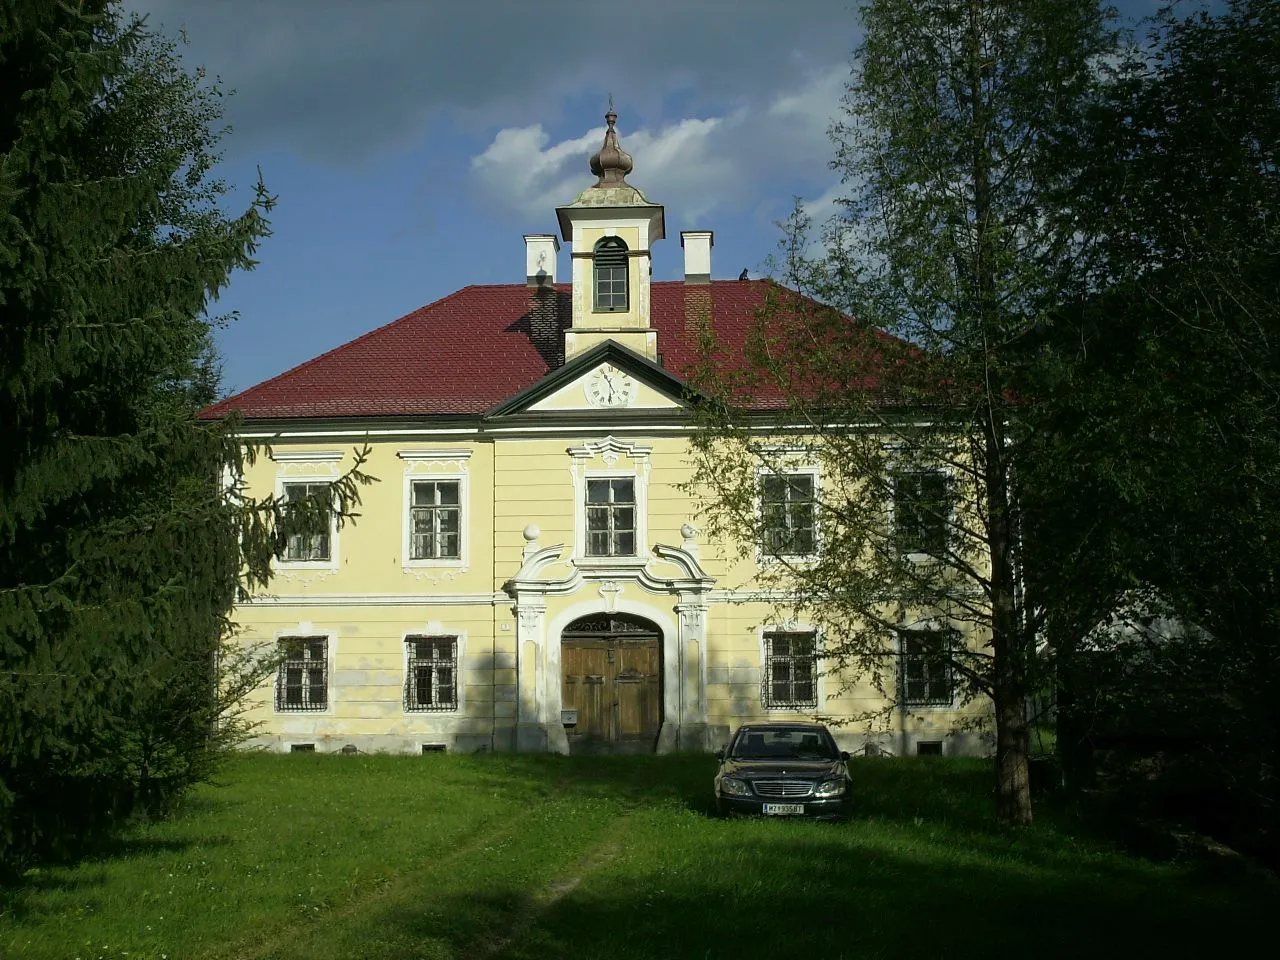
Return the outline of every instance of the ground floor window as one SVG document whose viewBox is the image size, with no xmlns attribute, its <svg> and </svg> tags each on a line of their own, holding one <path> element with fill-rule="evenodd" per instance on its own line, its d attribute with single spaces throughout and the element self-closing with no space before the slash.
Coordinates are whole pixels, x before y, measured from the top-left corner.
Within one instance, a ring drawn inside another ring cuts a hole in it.
<svg viewBox="0 0 1280 960">
<path fill-rule="evenodd" d="M 910 632 L 903 635 L 901 672 L 902 678 L 902 702 L 909 706 L 936 705 L 950 705 L 953 700 L 953 689 L 951 663 L 949 652 L 950 637 L 947 633 L 939 632 Z"/>
<path fill-rule="evenodd" d="M 457 709 L 457 637 L 411 636 L 406 639 L 408 661 L 407 665 L 404 704 L 407 711 L 449 711 Z"/>
<path fill-rule="evenodd" d="M 276 709 L 280 711 L 321 711 L 327 709 L 327 637 L 287 637 L 280 640 L 282 659 L 278 669 L 276 689 Z"/>
<path fill-rule="evenodd" d="M 816 686 L 817 660 L 816 636 L 811 632 L 777 632 L 765 634 L 765 664 L 762 700 L 765 708 L 817 708 Z"/>
</svg>

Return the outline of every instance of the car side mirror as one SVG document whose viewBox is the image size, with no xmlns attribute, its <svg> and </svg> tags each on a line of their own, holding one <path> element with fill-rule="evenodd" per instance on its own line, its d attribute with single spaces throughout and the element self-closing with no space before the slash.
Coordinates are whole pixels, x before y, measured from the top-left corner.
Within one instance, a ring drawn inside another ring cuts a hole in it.
<svg viewBox="0 0 1280 960">
<path fill-rule="evenodd" d="M 725 747 L 717 748 L 715 755 L 718 761 L 723 761 L 725 757 Z"/>
<path fill-rule="evenodd" d="M 840 759 L 843 761 L 847 761 L 851 758 L 849 752 L 845 751 L 840 751 Z"/>
</svg>

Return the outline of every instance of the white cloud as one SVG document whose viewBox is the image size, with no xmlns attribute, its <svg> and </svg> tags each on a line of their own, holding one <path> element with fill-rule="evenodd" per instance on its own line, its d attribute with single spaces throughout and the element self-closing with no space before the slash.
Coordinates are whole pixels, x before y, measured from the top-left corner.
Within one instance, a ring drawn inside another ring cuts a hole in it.
<svg viewBox="0 0 1280 960">
<path fill-rule="evenodd" d="M 843 64 L 810 76 L 804 83 L 783 93 L 757 99 L 721 116 L 683 118 L 656 127 L 619 131 L 622 147 L 635 158 L 635 172 L 628 178 L 654 200 L 678 211 L 683 222 L 693 223 L 721 208 L 745 208 L 782 183 L 806 185 L 804 193 L 817 197 L 814 214 L 829 215 L 840 188 L 830 186 L 835 177 L 826 167 L 831 151 L 826 129 L 838 110 L 847 68 Z M 554 143 L 541 124 L 500 129 L 486 148 L 471 160 L 473 181 L 490 204 L 522 218 L 543 218 L 550 207 L 568 202 L 592 182 L 586 160 L 602 143 L 604 127 Z"/>
</svg>

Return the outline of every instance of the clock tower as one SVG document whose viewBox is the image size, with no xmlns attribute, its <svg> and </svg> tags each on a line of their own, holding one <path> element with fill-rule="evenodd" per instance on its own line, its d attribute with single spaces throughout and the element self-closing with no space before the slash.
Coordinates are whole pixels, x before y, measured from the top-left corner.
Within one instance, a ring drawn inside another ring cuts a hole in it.
<svg viewBox="0 0 1280 960">
<path fill-rule="evenodd" d="M 651 324 L 650 284 L 652 271 L 651 244 L 665 237 L 664 207 L 650 202 L 639 189 L 625 181 L 633 166 L 632 157 L 620 148 L 616 127 L 617 115 L 611 106 L 606 116 L 607 128 L 601 149 L 590 158 L 590 170 L 598 179 L 569 204 L 556 209 L 562 236 L 572 252 L 572 327 L 566 331 L 565 356 L 566 361 L 604 341 L 612 339 L 655 362 L 658 357 L 656 331 Z M 605 383 L 602 379 L 597 403 L 605 407 L 626 401 L 612 399 L 627 394 L 621 383 Z"/>
</svg>

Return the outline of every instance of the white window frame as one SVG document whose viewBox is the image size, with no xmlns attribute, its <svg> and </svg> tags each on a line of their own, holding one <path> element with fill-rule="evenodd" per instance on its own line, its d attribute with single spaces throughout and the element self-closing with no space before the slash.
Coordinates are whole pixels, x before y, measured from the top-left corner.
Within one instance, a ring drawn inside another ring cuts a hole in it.
<svg viewBox="0 0 1280 960">
<path fill-rule="evenodd" d="M 465 467 L 472 453 L 469 449 L 456 450 L 404 450 L 397 454 L 405 464 L 403 479 L 402 534 L 401 556 L 403 569 L 408 570 L 430 568 L 449 569 L 465 571 L 469 568 L 471 521 L 469 475 Z M 455 558 L 412 558 L 413 536 L 412 512 L 413 506 L 413 482 L 429 482 L 442 481 L 459 483 L 459 556 Z"/>
<path fill-rule="evenodd" d="M 438 633 L 406 632 L 403 639 L 404 653 L 404 669 L 402 673 L 401 698 L 403 712 L 408 715 L 434 714 L 439 715 L 456 715 L 459 711 L 462 687 L 461 670 L 461 645 L 457 634 L 449 632 Z M 450 641 L 453 645 L 453 685 L 454 699 L 447 708 L 431 707 L 412 708 L 409 703 L 408 694 L 411 678 L 411 664 L 414 658 L 410 656 L 410 642 L 420 640 L 429 642 L 440 641 Z"/>
<path fill-rule="evenodd" d="M 791 715 L 812 716 L 818 713 L 825 700 L 825 673 L 821 667 L 823 659 L 823 635 L 821 630 L 812 624 L 800 622 L 765 623 L 758 628 L 758 645 L 760 661 L 760 681 L 757 688 L 760 692 L 761 709 L 767 715 Z M 812 634 L 814 638 L 814 704 L 812 708 L 789 705 L 769 705 L 764 695 L 768 666 L 768 635 L 779 633 L 790 634 Z"/>
<path fill-rule="evenodd" d="M 608 436 L 602 440 L 590 441 L 579 447 L 571 447 L 568 451 L 572 459 L 570 468 L 573 484 L 575 527 L 575 541 L 572 561 L 579 567 L 617 568 L 622 567 L 643 567 L 651 557 L 648 536 L 648 492 L 651 448 Z M 587 525 L 586 496 L 588 479 L 633 479 L 635 492 L 635 554 L 631 556 L 591 556 L 587 554 Z M 630 467 L 620 466 L 623 457 L 630 459 Z"/>
<path fill-rule="evenodd" d="M 583 558 L 592 561 L 603 562 L 634 559 L 640 552 L 639 523 L 639 498 L 638 481 L 632 473 L 621 472 L 616 475 L 607 475 L 593 472 L 584 477 L 583 488 L 584 503 L 582 507 L 584 527 L 583 544 Z M 589 511 L 592 506 L 609 508 L 611 515 L 614 508 L 631 509 L 633 516 L 631 533 L 633 538 L 633 552 L 629 554 L 618 553 L 594 554 L 589 553 L 591 531 L 589 527 Z M 606 503 L 592 504 L 589 500 L 589 491 L 593 482 L 608 482 L 613 480 L 628 480 L 632 482 L 633 498 L 632 503 L 610 501 Z"/>
<path fill-rule="evenodd" d="M 899 461 L 897 452 L 902 444 L 885 444 L 891 455 L 887 465 L 887 475 L 889 482 L 886 513 L 888 522 L 887 532 L 890 545 L 896 550 L 896 499 L 894 495 L 894 479 L 899 473 L 916 472 L 936 472 L 943 476 L 948 486 L 949 508 L 945 521 L 946 551 L 950 551 L 954 544 L 954 530 L 957 515 L 958 499 L 954 494 L 956 483 L 957 469 L 953 464 L 941 463 L 916 466 L 909 469 Z M 912 552 L 898 555 L 913 563 L 945 562 L 945 558 L 936 558 L 927 553 Z"/>
<path fill-rule="evenodd" d="M 919 621 L 908 626 L 899 627 L 897 631 L 898 637 L 896 692 L 897 699 L 903 709 L 914 711 L 919 710 L 955 710 L 958 685 L 956 681 L 954 667 L 948 664 L 950 693 L 951 697 L 946 701 L 913 702 L 907 701 L 905 686 L 905 664 L 906 652 L 905 645 L 910 634 L 951 636 L 953 643 L 963 642 L 963 635 L 947 624 L 936 619 Z"/>
<path fill-rule="evenodd" d="M 403 631 L 401 635 L 401 673 L 400 696 L 402 716 L 414 723 L 413 736 L 430 736 L 443 738 L 447 730 L 464 717 L 467 703 L 464 667 L 467 650 L 467 632 L 434 620 Z M 409 642 L 410 637 L 448 637 L 454 639 L 456 652 L 456 701 L 452 710 L 410 710 L 406 708 L 405 695 L 409 680 Z"/>
<path fill-rule="evenodd" d="M 756 544 L 757 563 L 762 566 L 781 563 L 811 563 L 817 561 L 822 553 L 822 532 L 820 518 L 820 506 L 822 487 L 822 472 L 820 466 L 813 464 L 798 464 L 779 468 L 761 467 L 757 470 L 755 498 L 755 514 L 758 528 L 763 535 L 764 508 L 763 483 L 766 478 L 808 475 L 813 479 L 813 550 L 811 554 L 776 555 L 765 548 L 762 536 Z"/>
<path fill-rule="evenodd" d="M 278 631 L 274 635 L 274 650 L 279 651 L 283 641 L 293 639 L 324 638 L 325 642 L 326 707 L 322 710 L 282 710 L 277 708 L 277 692 L 279 681 L 279 669 L 273 673 L 271 684 L 271 712 L 276 717 L 290 717 L 298 719 L 330 716 L 334 714 L 337 692 L 335 681 L 335 671 L 338 637 L 335 631 L 315 628 L 308 620 Z M 289 742 L 307 743 L 315 741 L 316 736 L 305 737 L 299 736 L 298 740 Z"/>
<path fill-rule="evenodd" d="M 336 571 L 340 569 L 341 561 L 341 549 L 339 532 L 338 511 L 334 510 L 330 515 L 329 545 L 330 543 L 329 557 L 324 560 L 290 560 L 283 554 L 275 557 L 273 563 L 277 569 L 292 571 Z M 280 501 L 284 500 L 286 486 L 305 484 L 326 484 L 331 486 L 338 478 L 333 472 L 328 473 L 286 474 L 278 474 L 276 478 L 275 492 Z"/>
</svg>

